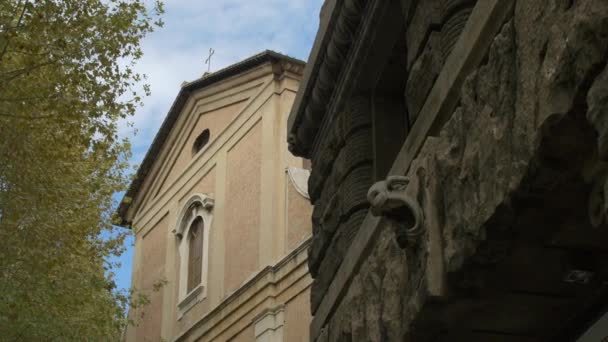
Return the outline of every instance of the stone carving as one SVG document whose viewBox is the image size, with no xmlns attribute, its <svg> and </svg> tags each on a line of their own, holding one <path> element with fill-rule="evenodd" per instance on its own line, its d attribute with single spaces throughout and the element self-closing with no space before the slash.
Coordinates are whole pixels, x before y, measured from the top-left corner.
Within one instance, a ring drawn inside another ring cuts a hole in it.
<svg viewBox="0 0 608 342">
<path fill-rule="evenodd" d="M 399 223 L 396 227 L 397 242 L 402 248 L 416 244 L 419 238 L 423 233 L 423 213 L 421 208 L 417 201 L 406 191 L 410 182 L 409 177 L 399 176 L 389 176 L 385 181 L 381 181 L 376 183 L 369 189 L 367 197 L 371 205 L 371 211 L 374 216 L 384 216 Z"/>
<path fill-rule="evenodd" d="M 348 140 L 351 145 L 356 140 L 361 138 L 365 139 L 364 133 L 358 131 L 367 127 L 371 129 L 370 103 L 368 98 L 357 96 L 351 98 L 345 103 L 345 107 L 342 111 L 338 113 L 331 126 L 327 125 L 327 132 L 318 136 L 315 143 L 314 152 L 311 156 L 311 161 L 314 166 L 309 183 L 309 191 L 313 205 L 318 198 L 325 182 L 329 176 L 335 163 L 341 163 L 336 160 L 340 155 Z M 371 131 L 367 140 L 363 145 L 355 147 L 355 153 L 359 155 L 367 153 L 371 157 L 371 144 L 369 140 L 371 137 Z M 347 154 L 353 153 L 353 151 L 348 151 Z M 355 142 L 359 144 L 362 142 Z"/>
<path fill-rule="evenodd" d="M 214 199 L 208 195 L 202 194 L 195 194 L 187 201 L 178 217 L 180 217 L 176 225 L 176 228 L 172 230 L 172 231 L 180 241 L 183 237 L 192 220 L 198 216 L 202 216 L 203 212 L 210 213 L 214 206 Z"/>
<path fill-rule="evenodd" d="M 334 256 L 341 261 L 343 256 L 335 251 L 337 245 L 342 245 L 344 233 L 340 233 L 338 237 L 334 237 L 336 232 L 347 226 L 356 226 L 357 224 L 350 221 L 354 213 L 359 210 L 367 210 L 369 206 L 366 198 L 367 192 L 372 183 L 372 143 L 371 122 L 368 99 L 356 97 L 351 99 L 335 119 L 327 134 L 321 135 L 311 160 L 313 167 L 308 183 L 308 191 L 311 201 L 314 205 L 312 216 L 313 230 L 313 239 L 309 252 L 309 269 L 313 278 L 317 278 L 317 272 L 327 253 Z M 325 279 L 319 281 L 323 284 L 328 284 L 333 277 L 334 271 L 326 272 Z M 337 268 L 335 261 L 327 261 Z M 325 288 L 317 292 L 324 294 Z M 363 218 L 359 218 L 359 224 Z"/>
<path fill-rule="evenodd" d="M 407 64 L 409 69 L 415 61 L 417 57 L 424 48 L 430 33 L 431 32 L 441 26 L 441 0 L 429 0 L 425 1 L 418 1 L 413 14 L 411 21 L 408 26 L 406 31 L 407 45 Z"/>
<path fill-rule="evenodd" d="M 442 7 L 442 17 L 443 25 L 441 31 L 441 38 L 443 59 L 446 60 L 460 36 L 476 2 L 475 0 L 443 0 Z"/>
<path fill-rule="evenodd" d="M 304 156 L 308 155 L 313 142 L 311 138 L 325 115 L 326 106 L 335 87 L 337 81 L 350 51 L 353 42 L 358 34 L 358 25 L 363 19 L 366 9 L 367 2 L 362 0 L 345 0 L 341 11 L 333 28 L 333 34 L 320 57 L 322 61 L 313 87 L 310 91 L 310 100 L 304 109 L 305 114 L 296 125 L 298 134 L 290 133 L 288 139 L 289 150 L 295 155 Z"/>
</svg>

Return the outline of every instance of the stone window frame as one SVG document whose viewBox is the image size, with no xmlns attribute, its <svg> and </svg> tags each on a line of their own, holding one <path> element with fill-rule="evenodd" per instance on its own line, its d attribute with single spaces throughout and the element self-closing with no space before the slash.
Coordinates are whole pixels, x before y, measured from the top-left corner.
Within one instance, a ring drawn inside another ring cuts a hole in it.
<svg viewBox="0 0 608 342">
<path fill-rule="evenodd" d="M 207 146 L 209 142 L 211 137 L 210 134 L 210 129 L 206 128 L 198 135 L 194 142 L 192 146 L 192 156 L 196 155 Z"/>
<path fill-rule="evenodd" d="M 209 256 L 209 234 L 213 218 L 212 211 L 214 204 L 214 199 L 208 195 L 202 194 L 193 194 L 183 206 L 173 232 L 175 234 L 178 246 L 179 261 L 180 259 L 178 278 L 178 320 L 182 318 L 190 309 L 207 297 Z M 189 243 L 190 229 L 194 221 L 200 217 L 203 221 L 203 243 L 201 279 L 201 283 L 189 292 L 187 290 L 189 251 Z"/>
</svg>

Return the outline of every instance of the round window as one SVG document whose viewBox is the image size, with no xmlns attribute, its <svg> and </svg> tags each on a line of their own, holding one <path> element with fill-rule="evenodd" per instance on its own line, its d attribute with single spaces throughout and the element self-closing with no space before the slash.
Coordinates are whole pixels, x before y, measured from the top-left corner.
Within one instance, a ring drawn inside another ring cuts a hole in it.
<svg viewBox="0 0 608 342">
<path fill-rule="evenodd" d="M 210 133 L 209 129 L 205 129 L 196 139 L 194 142 L 193 147 L 193 155 L 197 154 L 208 142 L 210 138 Z"/>
</svg>

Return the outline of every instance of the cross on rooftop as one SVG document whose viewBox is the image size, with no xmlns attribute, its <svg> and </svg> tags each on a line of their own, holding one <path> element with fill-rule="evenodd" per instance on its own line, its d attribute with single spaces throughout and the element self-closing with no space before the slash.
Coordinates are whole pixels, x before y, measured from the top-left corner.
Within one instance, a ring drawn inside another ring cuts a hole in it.
<svg viewBox="0 0 608 342">
<path fill-rule="evenodd" d="M 212 56 L 214 55 L 215 51 L 213 48 L 210 48 L 209 51 L 209 55 L 207 59 L 205 60 L 205 64 L 209 65 L 208 66 L 208 70 L 207 73 L 211 72 L 210 71 L 211 61 Z"/>
</svg>

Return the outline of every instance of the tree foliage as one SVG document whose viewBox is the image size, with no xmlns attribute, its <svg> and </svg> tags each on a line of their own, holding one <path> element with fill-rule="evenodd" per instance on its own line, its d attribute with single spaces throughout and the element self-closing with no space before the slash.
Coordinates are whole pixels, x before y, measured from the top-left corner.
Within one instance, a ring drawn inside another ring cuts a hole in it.
<svg viewBox="0 0 608 342">
<path fill-rule="evenodd" d="M 143 55 L 139 45 L 142 38 L 161 24 L 162 2 L 147 7 L 145 0 L 1 0 L 0 5 L 0 340 L 31 341 L 110 341 L 118 339 L 126 319 L 124 313 L 129 300 L 128 294 L 115 291 L 108 257 L 122 253 L 124 233 L 112 226 L 113 194 L 124 189 L 127 182 L 129 143 L 118 136 L 118 121 L 130 117 L 148 91 L 147 85 L 141 85 L 143 76 L 133 70 L 134 63 Z"/>
</svg>

